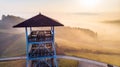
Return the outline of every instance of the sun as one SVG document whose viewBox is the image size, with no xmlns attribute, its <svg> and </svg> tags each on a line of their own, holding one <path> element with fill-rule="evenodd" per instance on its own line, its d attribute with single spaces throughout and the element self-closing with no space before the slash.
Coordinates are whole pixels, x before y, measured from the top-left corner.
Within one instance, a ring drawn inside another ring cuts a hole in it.
<svg viewBox="0 0 120 67">
<path fill-rule="evenodd" d="M 98 6 L 100 2 L 100 0 L 80 0 L 80 5 L 85 8 L 93 8 Z"/>
</svg>

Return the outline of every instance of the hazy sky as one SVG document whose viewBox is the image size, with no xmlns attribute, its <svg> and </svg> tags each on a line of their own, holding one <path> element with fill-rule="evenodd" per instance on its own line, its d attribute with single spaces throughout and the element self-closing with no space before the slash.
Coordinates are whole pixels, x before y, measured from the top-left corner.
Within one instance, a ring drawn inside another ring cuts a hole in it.
<svg viewBox="0 0 120 67">
<path fill-rule="evenodd" d="M 99 23 L 100 21 L 113 20 L 120 20 L 120 0 L 0 0 L 0 17 L 3 14 L 8 14 L 18 16 L 25 18 L 29 18 L 33 16 L 38 14 L 40 12 L 51 17 L 56 19 L 67 26 L 77 26 L 85 28 L 91 29 L 98 32 L 106 32 L 110 34 L 113 34 L 120 33 L 120 26 L 109 25 L 107 24 Z"/>
<path fill-rule="evenodd" d="M 3 14 L 12 14 L 20 16 L 25 17 L 25 18 L 30 17 L 37 14 L 37 13 L 41 12 L 46 13 L 44 12 L 49 13 L 63 13 L 63 12 L 67 13 L 74 12 L 72 13 L 77 12 L 85 12 L 83 13 L 90 12 L 94 13 L 109 12 L 120 12 L 120 0 L 0 0 L 0 15 Z"/>
</svg>

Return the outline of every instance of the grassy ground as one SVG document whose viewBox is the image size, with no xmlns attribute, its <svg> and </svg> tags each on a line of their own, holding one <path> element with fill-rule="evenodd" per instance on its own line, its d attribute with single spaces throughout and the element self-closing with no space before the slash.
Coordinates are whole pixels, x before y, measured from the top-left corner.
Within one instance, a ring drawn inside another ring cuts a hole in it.
<svg viewBox="0 0 120 67">
<path fill-rule="evenodd" d="M 0 67 L 25 67 L 25 60 L 18 60 L 16 61 L 10 61 L 4 62 L 0 62 Z M 70 60 L 62 59 L 58 59 L 58 63 L 59 67 L 78 67 L 78 63 L 80 63 L 78 61 Z"/>
<path fill-rule="evenodd" d="M 56 38 L 56 41 L 58 45 L 58 53 L 66 55 L 74 56 L 79 57 L 87 58 L 89 59 L 98 61 L 103 62 L 114 65 L 120 66 L 120 47 L 119 43 L 120 43 L 119 41 L 114 41 L 116 42 L 112 41 L 102 41 L 94 43 L 95 42 L 91 43 L 93 42 L 82 42 L 84 41 L 78 42 L 74 40 L 73 42 L 73 40 L 65 39 L 66 38 L 62 39 Z"/>
<path fill-rule="evenodd" d="M 74 60 L 69 60 L 63 59 L 59 59 L 58 64 L 59 62 L 59 67 L 78 67 L 79 62 Z"/>
<path fill-rule="evenodd" d="M 70 28 L 64 27 L 66 28 L 60 28 L 58 29 L 57 27 L 56 31 L 56 35 L 55 39 L 57 43 L 57 54 L 68 55 L 80 57 L 82 57 L 98 61 L 105 62 L 111 64 L 120 66 L 120 41 L 113 41 L 111 37 L 110 39 L 112 40 L 100 40 L 98 39 L 97 41 L 96 35 L 95 33 L 88 30 L 80 29 L 76 29 Z M 17 56 L 25 55 L 25 46 L 26 48 L 25 41 L 25 34 L 19 35 L 12 34 L 8 34 L 2 33 L 4 34 L 0 34 L 1 35 L 0 42 L 1 43 L 0 46 L 0 57 L 4 57 Z"/>
<path fill-rule="evenodd" d="M 0 62 L 0 67 L 25 67 L 25 60 L 19 60 L 15 61 L 12 61 Z"/>
<path fill-rule="evenodd" d="M 120 66 L 120 57 L 119 59 L 120 56 L 118 55 L 111 55 L 113 56 L 109 55 L 101 54 L 87 53 L 79 52 L 80 53 L 74 52 L 75 53 L 69 52 L 67 52 L 66 55 L 74 56 L 79 57 L 81 57 L 89 59 L 98 61 L 110 64 L 114 64 L 115 65 Z"/>
</svg>

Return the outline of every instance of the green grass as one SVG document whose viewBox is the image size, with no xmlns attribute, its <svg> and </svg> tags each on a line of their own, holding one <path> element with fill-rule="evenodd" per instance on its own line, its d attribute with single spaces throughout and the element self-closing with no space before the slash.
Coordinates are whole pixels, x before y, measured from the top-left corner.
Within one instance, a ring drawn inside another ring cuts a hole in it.
<svg viewBox="0 0 120 67">
<path fill-rule="evenodd" d="M 26 60 L 15 60 L 17 61 L 12 61 L 0 62 L 0 67 L 25 67 L 26 62 L 24 61 Z M 74 60 L 70 60 L 62 59 L 58 59 L 58 63 L 59 67 L 78 67 L 78 63 L 80 62 Z"/>
<path fill-rule="evenodd" d="M 25 67 L 25 60 L 15 60 L 17 61 L 12 61 L 0 62 L 0 67 Z"/>
<path fill-rule="evenodd" d="M 59 64 L 59 67 L 78 67 L 79 62 L 74 60 L 69 60 L 63 59 L 59 59 L 58 64 L 59 62 L 58 66 Z"/>
<path fill-rule="evenodd" d="M 71 56 L 80 57 L 89 59 L 102 62 L 114 65 L 120 66 L 120 55 L 112 55 L 100 54 L 90 53 L 76 52 L 67 52 L 64 54 Z"/>
</svg>

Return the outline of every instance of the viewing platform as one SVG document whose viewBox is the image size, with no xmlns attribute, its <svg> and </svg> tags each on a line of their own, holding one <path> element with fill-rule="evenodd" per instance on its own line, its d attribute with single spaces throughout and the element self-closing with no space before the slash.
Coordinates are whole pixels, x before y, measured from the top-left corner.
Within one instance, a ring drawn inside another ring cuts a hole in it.
<svg viewBox="0 0 120 67">
<path fill-rule="evenodd" d="M 44 15 L 40 14 L 38 15 L 33 17 L 19 24 L 14 26 L 15 27 L 25 27 L 26 37 L 26 67 L 58 67 L 56 55 L 55 43 L 54 40 L 55 42 L 54 38 L 55 40 L 54 35 L 55 35 L 54 31 L 55 33 L 54 28 L 56 26 L 64 26 L 63 24 L 59 23 L 59 22 L 52 19 Z M 46 29 L 36 28 L 40 30 L 34 30 L 33 27 L 45 27 L 43 28 L 47 27 L 47 31 Z"/>
</svg>

